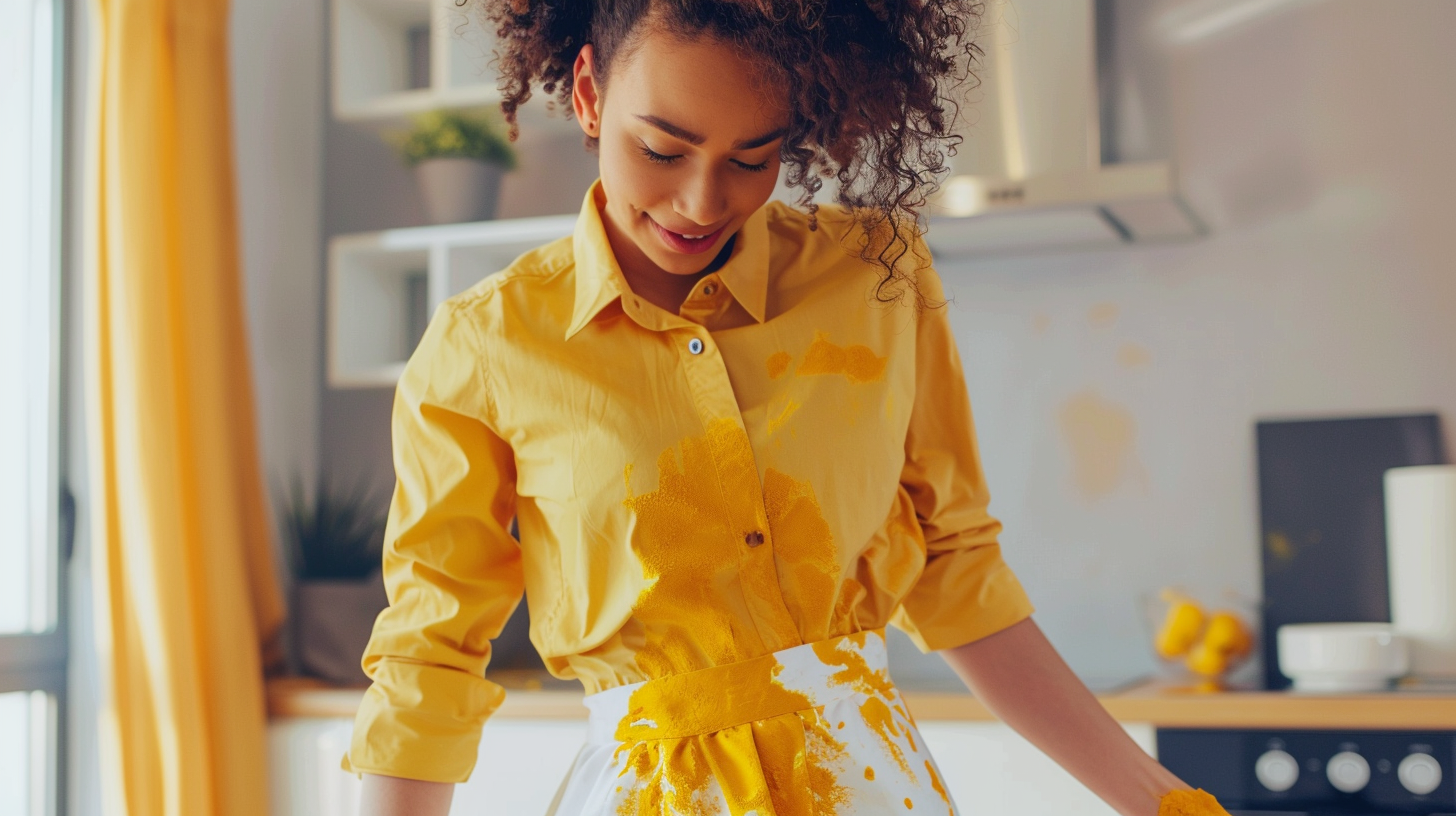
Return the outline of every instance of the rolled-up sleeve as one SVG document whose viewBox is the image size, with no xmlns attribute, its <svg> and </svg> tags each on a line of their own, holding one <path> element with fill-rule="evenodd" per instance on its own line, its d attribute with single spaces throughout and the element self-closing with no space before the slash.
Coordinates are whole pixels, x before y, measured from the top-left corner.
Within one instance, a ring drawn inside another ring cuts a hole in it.
<svg viewBox="0 0 1456 816">
<path fill-rule="evenodd" d="M 1002 525 L 988 513 L 989 494 L 982 469 L 964 375 L 948 319 L 949 304 L 922 309 L 917 325 L 916 394 L 905 446 L 905 463 L 900 481 L 911 499 L 926 542 L 926 562 L 923 572 L 892 619 L 923 652 L 955 647 L 1000 631 L 1028 617 L 1034 610 L 1018 579 L 1003 560 L 998 538 Z M 942 297 L 940 281 L 933 270 L 927 268 L 918 274 L 920 291 L 933 305 Z"/>
<path fill-rule="evenodd" d="M 351 744 L 342 764 L 345 770 L 440 782 L 464 782 L 474 768 L 482 725 L 503 701 L 504 689 L 484 678 L 492 644 L 524 594 L 521 549 L 509 532 L 515 497 L 514 457 L 496 431 L 487 360 L 482 353 L 477 329 L 459 305 L 449 301 L 438 310 L 397 385 L 392 424 L 396 485 L 389 514 L 383 557 L 383 572 L 390 605 L 377 619 L 361 664 L 372 681 L 357 715 Z"/>
</svg>

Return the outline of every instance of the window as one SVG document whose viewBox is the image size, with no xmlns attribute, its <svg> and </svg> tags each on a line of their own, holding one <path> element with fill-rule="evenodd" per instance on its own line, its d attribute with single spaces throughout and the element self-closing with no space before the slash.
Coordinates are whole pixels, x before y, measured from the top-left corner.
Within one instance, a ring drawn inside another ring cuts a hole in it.
<svg viewBox="0 0 1456 816">
<path fill-rule="evenodd" d="M 60 402 L 59 281 L 62 80 L 61 73 L 61 0 L 0 0 L 0 593 L 0 792 L 0 810 L 20 816 L 50 816 L 58 811 L 58 718 L 64 689 L 66 643 L 62 625 L 61 543 L 70 533 L 63 523 L 60 458 Z"/>
</svg>

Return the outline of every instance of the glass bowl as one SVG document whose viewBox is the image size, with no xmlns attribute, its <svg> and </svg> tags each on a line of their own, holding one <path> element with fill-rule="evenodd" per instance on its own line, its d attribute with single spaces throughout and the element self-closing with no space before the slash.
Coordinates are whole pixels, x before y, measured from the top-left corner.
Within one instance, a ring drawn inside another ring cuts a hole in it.
<svg viewBox="0 0 1456 816">
<path fill-rule="evenodd" d="M 1198 691 L 1219 691 L 1228 689 L 1257 651 L 1257 604 L 1229 590 L 1212 597 L 1201 596 L 1182 587 L 1169 587 L 1143 597 L 1143 616 L 1152 652 L 1159 665 L 1160 679 L 1165 683 Z"/>
</svg>

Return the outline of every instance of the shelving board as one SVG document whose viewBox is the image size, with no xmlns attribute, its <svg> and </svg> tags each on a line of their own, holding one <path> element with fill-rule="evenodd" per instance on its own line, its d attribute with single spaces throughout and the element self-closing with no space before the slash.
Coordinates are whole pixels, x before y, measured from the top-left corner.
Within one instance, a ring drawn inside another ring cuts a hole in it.
<svg viewBox="0 0 1456 816">
<path fill-rule="evenodd" d="M 501 99 L 493 63 L 495 38 L 475 3 L 457 5 L 456 0 L 333 0 L 333 116 L 340 121 L 385 127 L 402 127 L 410 116 L 435 109 L 496 107 Z M 555 130 L 573 127 L 565 117 L 549 115 L 539 94 L 520 110 L 524 130 Z"/>
<path fill-rule="evenodd" d="M 334 237 L 329 244 L 329 273 L 327 365 L 329 386 L 336 388 L 393 387 L 438 304 L 505 267 L 526 251 L 571 234 L 576 220 L 575 214 L 398 229 Z"/>
</svg>

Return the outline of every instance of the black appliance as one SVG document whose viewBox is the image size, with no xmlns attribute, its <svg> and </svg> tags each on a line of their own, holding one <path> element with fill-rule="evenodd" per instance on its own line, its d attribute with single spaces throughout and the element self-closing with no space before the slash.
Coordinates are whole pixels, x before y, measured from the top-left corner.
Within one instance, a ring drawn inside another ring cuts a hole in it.
<svg viewBox="0 0 1456 816">
<path fill-rule="evenodd" d="M 1281 625 L 1296 623 L 1390 621 L 1386 551 L 1383 476 L 1388 468 L 1445 463 L 1439 417 L 1420 415 L 1298 421 L 1259 422 L 1257 434 L 1263 577 L 1263 663 L 1267 688 L 1285 689 L 1291 682 L 1278 671 L 1276 632 Z"/>
<path fill-rule="evenodd" d="M 1299 814 L 1310 816 L 1451 816 L 1456 813 L 1456 731 L 1419 731 L 1158 729 L 1157 746 L 1159 761 L 1184 781 L 1213 793 L 1234 816 L 1265 816 Z"/>
</svg>

